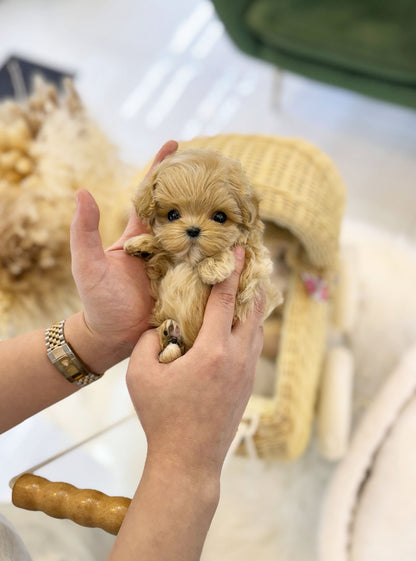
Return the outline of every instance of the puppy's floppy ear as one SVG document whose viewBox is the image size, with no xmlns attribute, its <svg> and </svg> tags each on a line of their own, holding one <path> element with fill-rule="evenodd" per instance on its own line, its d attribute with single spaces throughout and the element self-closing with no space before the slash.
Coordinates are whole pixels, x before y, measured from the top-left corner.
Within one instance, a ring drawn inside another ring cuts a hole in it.
<svg viewBox="0 0 416 561">
<path fill-rule="evenodd" d="M 254 191 L 250 189 L 250 191 L 243 196 L 241 202 L 241 209 L 243 220 L 243 224 L 248 230 L 252 229 L 255 225 L 259 218 L 259 201 L 258 197 Z"/>
<path fill-rule="evenodd" d="M 156 204 L 154 194 L 157 175 L 157 170 L 155 169 L 152 173 L 146 176 L 138 188 L 133 201 L 137 216 L 143 221 L 150 221 L 155 212 Z"/>
<path fill-rule="evenodd" d="M 253 228 L 259 217 L 259 198 L 254 189 L 250 186 L 248 178 L 239 162 L 235 160 L 231 160 L 228 172 L 229 174 L 229 181 L 233 188 L 235 198 L 238 202 L 242 215 L 243 226 L 249 230 Z"/>
</svg>

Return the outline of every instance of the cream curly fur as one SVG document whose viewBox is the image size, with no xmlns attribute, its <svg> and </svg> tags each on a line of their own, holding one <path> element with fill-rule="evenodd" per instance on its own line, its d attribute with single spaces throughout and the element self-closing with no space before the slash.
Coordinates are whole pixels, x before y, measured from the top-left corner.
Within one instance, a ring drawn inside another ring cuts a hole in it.
<svg viewBox="0 0 416 561">
<path fill-rule="evenodd" d="M 126 242 L 125 249 L 128 253 L 144 258 L 151 283 L 152 294 L 156 301 L 153 316 L 153 324 L 158 327 L 162 350 L 158 360 L 162 362 L 170 362 L 185 352 L 192 346 L 201 326 L 206 303 L 212 286 L 226 279 L 234 269 L 233 247 L 239 245 L 245 248 L 245 264 L 240 280 L 235 311 L 235 319 L 244 320 L 259 297 L 264 297 L 264 319 L 282 302 L 281 293 L 270 281 L 272 266 L 268 250 L 263 244 L 263 234 L 264 226 L 259 216 L 259 200 L 242 169 L 240 163 L 208 150 L 184 150 L 167 158 L 155 168 L 139 187 L 134 203 L 138 217 L 148 225 L 149 233 L 134 237 Z"/>
</svg>

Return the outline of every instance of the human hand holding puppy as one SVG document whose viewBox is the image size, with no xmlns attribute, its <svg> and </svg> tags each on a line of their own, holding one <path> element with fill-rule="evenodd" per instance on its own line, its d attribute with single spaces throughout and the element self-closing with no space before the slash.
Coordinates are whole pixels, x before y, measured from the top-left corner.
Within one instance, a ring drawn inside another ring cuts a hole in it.
<svg viewBox="0 0 416 561">
<path fill-rule="evenodd" d="M 77 209 L 71 227 L 71 240 L 72 270 L 78 291 L 84 306 L 84 311 L 68 319 L 65 324 L 65 329 L 74 347 L 85 362 L 93 371 L 101 372 L 123 359 L 129 356 L 140 335 L 149 327 L 149 319 L 153 305 L 149 287 L 149 280 L 142 262 L 127 255 L 123 249 L 124 242 L 132 236 L 145 232 L 146 229 L 132 209 L 127 226 L 120 239 L 107 249 L 103 249 L 98 229 L 99 219 L 99 210 L 92 196 L 86 191 L 80 191 L 77 195 Z M 174 141 L 168 141 L 158 152 L 148 173 L 167 156 L 176 151 L 178 144 Z"/>
<path fill-rule="evenodd" d="M 263 338 L 261 325 L 265 302 L 259 298 L 244 322 L 234 322 L 235 301 L 245 256 L 241 247 L 232 251 L 235 256 L 235 269 L 228 279 L 212 288 L 207 304 L 201 329 L 192 348 L 183 356 L 168 364 L 161 364 L 158 359 L 159 340 L 155 330 L 145 332 L 133 351 L 127 374 L 127 382 L 131 398 L 147 437 L 148 447 L 146 463 L 140 483 L 118 535 L 109 561 L 129 559 L 196 561 L 200 556 L 204 541 L 219 500 L 220 475 L 224 460 L 237 429 L 252 390 L 257 360 L 261 351 Z"/>
<path fill-rule="evenodd" d="M 162 455 L 164 459 L 193 469 L 213 471 L 216 475 L 220 470 L 226 453 L 235 434 L 251 392 L 257 361 L 263 342 L 262 317 L 264 310 L 264 296 L 259 296 L 247 320 L 234 322 L 234 312 L 240 276 L 244 266 L 245 254 L 241 246 L 232 250 L 235 257 L 235 268 L 227 279 L 213 287 L 207 303 L 201 328 L 193 346 L 185 355 L 168 364 L 161 364 L 158 360 L 158 338 L 156 330 L 150 330 L 144 333 L 137 344 L 131 357 L 127 374 L 127 383 L 131 397 L 148 440 L 148 454 L 151 458 Z M 184 440 L 188 443 L 189 458 L 183 448 Z"/>
</svg>

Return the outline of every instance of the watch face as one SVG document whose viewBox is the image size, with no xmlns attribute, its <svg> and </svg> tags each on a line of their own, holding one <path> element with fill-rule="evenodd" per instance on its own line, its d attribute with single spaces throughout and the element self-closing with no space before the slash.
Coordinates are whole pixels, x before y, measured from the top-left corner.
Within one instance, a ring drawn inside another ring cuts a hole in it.
<svg viewBox="0 0 416 561">
<path fill-rule="evenodd" d="M 75 375 L 80 374 L 79 369 L 73 364 L 68 356 L 64 356 L 58 360 L 59 363 L 65 371 L 66 375 L 70 377 L 77 376 Z"/>
<path fill-rule="evenodd" d="M 97 374 L 89 373 L 76 356 L 67 343 L 62 341 L 54 348 L 49 348 L 47 355 L 51 361 L 59 371 L 69 382 L 74 383 L 79 386 L 85 386 L 98 379 L 103 375 Z"/>
<path fill-rule="evenodd" d="M 83 375 L 80 368 L 76 363 L 76 359 L 71 357 L 71 351 L 68 346 L 65 344 L 62 346 L 57 347 L 50 351 L 49 356 L 52 361 L 58 369 L 68 380 L 72 382 L 82 378 Z"/>
</svg>

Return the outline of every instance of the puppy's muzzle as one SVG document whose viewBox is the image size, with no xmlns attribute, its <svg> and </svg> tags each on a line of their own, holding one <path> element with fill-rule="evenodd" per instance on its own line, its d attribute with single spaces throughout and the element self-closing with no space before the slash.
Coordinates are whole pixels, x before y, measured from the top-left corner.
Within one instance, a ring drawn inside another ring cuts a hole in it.
<svg viewBox="0 0 416 561">
<path fill-rule="evenodd" d="M 186 231 L 187 235 L 192 238 L 195 238 L 199 236 L 201 231 L 200 228 L 196 227 L 189 227 Z"/>
</svg>

